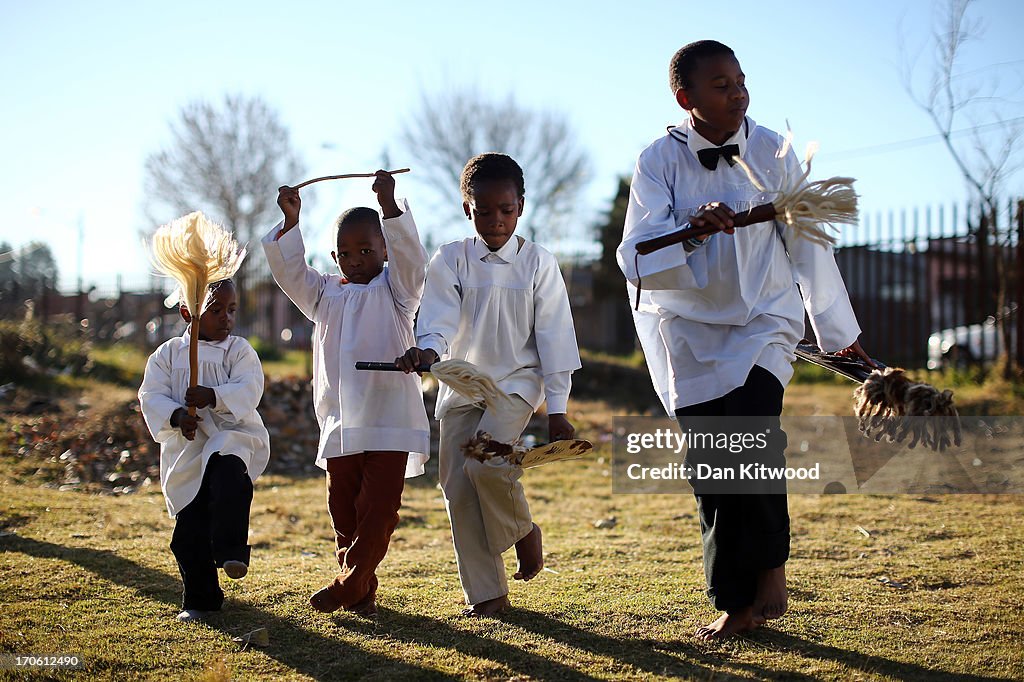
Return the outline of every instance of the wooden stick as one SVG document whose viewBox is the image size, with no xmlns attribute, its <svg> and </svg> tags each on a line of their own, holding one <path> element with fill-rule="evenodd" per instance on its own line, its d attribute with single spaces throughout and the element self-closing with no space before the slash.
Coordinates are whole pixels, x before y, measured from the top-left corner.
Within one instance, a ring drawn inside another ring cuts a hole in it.
<svg viewBox="0 0 1024 682">
<path fill-rule="evenodd" d="M 352 174 L 346 174 L 326 176 L 314 178 L 303 182 L 293 187 L 293 189 L 298 189 L 317 182 L 328 180 L 355 178 L 368 178 L 375 177 L 377 173 L 356 173 Z M 387 171 L 391 175 L 402 173 L 410 172 L 410 168 L 404 168 Z"/>
<path fill-rule="evenodd" d="M 189 387 L 194 389 L 198 384 L 198 354 L 199 332 L 199 316 L 194 316 L 190 324 L 189 353 Z M 188 416 L 196 417 L 196 408 L 193 404 L 187 407 Z"/>
<path fill-rule="evenodd" d="M 636 250 L 640 255 L 645 255 L 669 246 L 680 243 L 692 237 L 700 237 L 720 231 L 718 227 L 710 226 L 702 227 L 688 227 L 665 235 L 636 243 Z M 735 227 L 743 227 L 762 222 L 773 220 L 776 216 L 776 209 L 773 203 L 766 203 L 737 213 L 733 216 L 732 220 Z"/>
</svg>

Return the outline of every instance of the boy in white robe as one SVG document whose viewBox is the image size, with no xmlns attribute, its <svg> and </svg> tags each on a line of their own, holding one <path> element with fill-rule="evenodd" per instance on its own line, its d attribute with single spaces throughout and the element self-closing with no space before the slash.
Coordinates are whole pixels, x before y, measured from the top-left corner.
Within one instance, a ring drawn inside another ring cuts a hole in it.
<svg viewBox="0 0 1024 682">
<path fill-rule="evenodd" d="M 466 615 L 491 616 L 508 606 L 508 587 L 502 553 L 514 545 L 519 562 L 514 578 L 529 581 L 544 567 L 541 530 L 533 521 L 520 479 L 523 469 L 498 456 L 483 462 L 463 456 L 462 446 L 479 431 L 490 433 L 494 440 L 510 444 L 518 439 L 537 408 L 546 400 L 550 440 L 572 438 L 575 429 L 565 416 L 573 371 L 581 367 L 566 289 L 554 256 L 536 244 L 513 234 L 524 207 L 525 187 L 521 167 L 507 155 L 482 154 L 468 161 L 461 178 L 464 213 L 474 224 L 478 236 L 442 245 L 428 266 L 426 286 L 417 324 L 417 345 L 395 360 L 407 373 L 443 358 L 469 361 L 486 373 L 513 399 L 514 407 L 497 413 L 464 398 L 442 384 L 434 413 L 440 421 L 440 481 L 449 515 L 459 574 L 468 607 Z"/>
<path fill-rule="evenodd" d="M 331 254 L 343 275 L 321 273 L 307 265 L 304 246 L 298 225 L 301 202 L 297 189 L 280 187 L 278 203 L 285 217 L 262 241 L 275 281 L 305 316 L 315 323 L 313 349 L 313 401 L 321 433 L 315 464 L 326 470 L 328 507 L 336 539 L 336 554 L 341 572 L 332 583 L 309 597 L 312 608 L 326 613 L 342 608 L 368 617 L 376 613 L 377 577 L 375 571 L 386 554 L 390 538 L 398 522 L 404 478 L 422 474 L 429 455 L 429 428 L 418 377 L 395 372 L 356 371 L 355 361 L 391 360 L 413 342 L 413 319 L 422 293 L 426 258 L 408 204 L 395 202 L 395 178 L 380 170 L 373 185 L 385 220 L 370 207 L 347 210 L 337 221 L 337 250 Z"/>
<path fill-rule="evenodd" d="M 248 528 L 254 481 L 263 473 L 269 460 L 269 434 L 256 410 L 264 389 L 264 374 L 257 354 L 244 338 L 231 336 L 237 305 L 235 287 L 229 279 L 210 285 L 211 295 L 198 321 L 192 320 L 184 304 L 179 309 L 186 322 L 199 325 L 198 386 L 189 387 L 189 331 L 164 343 L 149 357 L 138 396 L 145 422 L 154 439 L 160 443 L 161 484 L 170 516 L 177 519 L 171 544 L 183 582 L 183 599 L 178 621 L 193 621 L 221 608 L 224 596 L 218 582 L 217 567 L 221 567 L 229 578 L 238 579 L 247 574 L 250 557 Z M 196 415 L 190 417 L 186 407 L 196 407 Z"/>
<path fill-rule="evenodd" d="M 670 86 L 688 118 L 641 153 L 634 172 L 623 237 L 617 253 L 631 303 L 636 301 L 637 285 L 642 288 L 634 318 L 654 386 L 668 412 L 679 417 L 682 427 L 700 429 L 702 418 L 727 419 L 752 434 L 763 427 L 771 433 L 763 461 L 784 462 L 785 436 L 779 424 L 784 387 L 792 375 L 795 347 L 803 336 L 805 308 L 821 348 L 868 359 L 857 340 L 860 330 L 831 250 L 799 238 L 789 229 L 769 221 L 735 230 L 730 217 L 770 198 L 761 196 L 732 157 L 740 156 L 771 191 L 787 187 L 800 173 L 793 151 L 778 159 L 783 139 L 745 116 L 749 100 L 744 75 L 731 48 L 714 41 L 699 41 L 679 49 L 670 64 Z M 726 613 L 696 632 L 699 638 L 716 639 L 751 629 L 786 611 L 785 563 L 789 555 L 789 521 L 784 484 L 767 494 L 719 495 L 694 487 L 701 523 L 708 594 L 716 608 Z M 680 229 L 687 224 L 719 228 L 712 236 L 638 256 L 636 243 Z M 694 448 L 688 455 L 688 463 L 709 455 Z"/>
</svg>

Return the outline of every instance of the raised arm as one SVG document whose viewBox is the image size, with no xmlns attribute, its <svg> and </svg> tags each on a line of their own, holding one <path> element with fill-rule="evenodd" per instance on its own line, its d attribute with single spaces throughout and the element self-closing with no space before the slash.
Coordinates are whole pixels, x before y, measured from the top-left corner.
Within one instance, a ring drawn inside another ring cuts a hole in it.
<svg viewBox="0 0 1024 682">
<path fill-rule="evenodd" d="M 427 254 L 419 239 L 416 225 L 406 200 L 396 201 L 394 194 L 395 186 L 394 177 L 385 171 L 379 169 L 373 188 L 381 207 L 383 220 L 383 231 L 388 253 L 388 281 L 396 304 L 411 317 L 415 315 L 423 295 L 427 258 Z"/>
<path fill-rule="evenodd" d="M 299 228 L 299 214 L 301 203 L 298 191 L 290 187 L 280 187 L 279 192 L 278 203 L 285 218 L 273 228 L 261 241 L 274 279 L 286 294 L 306 317 L 313 321 L 317 305 L 322 295 L 327 279 L 322 273 L 307 265 L 303 240 Z"/>
</svg>

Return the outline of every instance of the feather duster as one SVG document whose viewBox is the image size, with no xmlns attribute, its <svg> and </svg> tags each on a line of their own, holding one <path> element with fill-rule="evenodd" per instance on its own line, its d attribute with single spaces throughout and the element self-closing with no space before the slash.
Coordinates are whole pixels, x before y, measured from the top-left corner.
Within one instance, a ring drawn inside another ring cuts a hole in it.
<svg viewBox="0 0 1024 682">
<path fill-rule="evenodd" d="M 823 180 L 807 182 L 811 169 L 811 161 L 817 149 L 816 145 L 808 145 L 803 174 L 781 190 L 769 192 L 766 187 L 756 176 L 750 166 L 736 155 L 731 160 L 743 169 L 752 184 L 761 192 L 775 197 L 769 202 L 735 214 L 732 220 L 735 227 L 741 227 L 776 219 L 794 229 L 797 236 L 823 246 L 834 245 L 837 239 L 825 226 L 835 229 L 836 223 L 856 223 L 858 219 L 858 196 L 853 188 L 854 179 L 847 177 L 833 177 Z M 645 255 L 694 237 L 702 237 L 718 231 L 715 226 L 687 227 L 662 236 L 639 242 L 636 246 L 637 255 Z M 788 151 L 789 142 L 788 138 L 776 156 L 782 159 Z"/>
<path fill-rule="evenodd" d="M 238 270 L 245 256 L 245 250 L 239 247 L 230 232 L 206 218 L 201 212 L 193 212 L 159 228 L 153 236 L 151 243 L 151 252 L 154 265 L 161 273 L 174 279 L 177 283 L 183 300 L 192 320 L 190 327 L 190 386 L 197 385 L 199 319 L 209 297 L 209 284 L 232 277 Z M 189 415 L 195 415 L 195 407 L 189 407 Z"/>
<path fill-rule="evenodd" d="M 483 401 L 489 409 L 497 411 L 505 408 L 511 403 L 511 398 L 501 389 L 497 385 L 493 378 L 479 370 L 476 366 L 469 362 L 455 359 L 436 362 L 430 366 L 429 371 L 437 380 L 446 384 L 457 393 L 473 401 Z"/>
<path fill-rule="evenodd" d="M 836 223 L 856 224 L 858 217 L 858 196 L 853 188 L 854 179 L 847 177 L 833 177 L 823 180 L 807 182 L 811 169 L 811 162 L 818 145 L 812 144 L 807 147 L 802 175 L 790 184 L 786 189 L 776 192 L 770 204 L 774 209 L 776 218 L 794 230 L 797 236 L 823 246 L 836 244 L 836 237 L 825 229 L 826 224 L 834 229 Z M 769 193 L 755 175 L 751 167 L 738 157 L 733 157 L 734 162 L 743 169 L 754 186 L 763 193 Z M 785 157 L 790 142 L 788 137 L 779 153 L 780 157 Z"/>
</svg>

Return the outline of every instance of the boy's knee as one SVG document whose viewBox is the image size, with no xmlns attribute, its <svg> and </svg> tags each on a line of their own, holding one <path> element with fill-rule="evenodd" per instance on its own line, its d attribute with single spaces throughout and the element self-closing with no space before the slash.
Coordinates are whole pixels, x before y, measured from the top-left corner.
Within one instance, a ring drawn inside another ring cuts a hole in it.
<svg viewBox="0 0 1024 682">
<path fill-rule="evenodd" d="M 233 454 L 226 454 L 217 452 L 212 455 L 208 464 L 208 469 L 220 476 L 225 477 L 239 477 L 244 476 L 248 479 L 246 464 L 241 458 Z"/>
<path fill-rule="evenodd" d="M 467 457 L 463 466 L 463 470 L 467 478 L 475 484 L 486 477 L 493 474 L 493 466 L 473 458 Z"/>
<path fill-rule="evenodd" d="M 467 474 L 459 477 L 453 477 L 446 481 L 442 482 L 442 491 L 448 507 L 460 508 L 469 505 L 474 505 L 478 502 L 473 482 L 469 478 Z"/>
<path fill-rule="evenodd" d="M 499 483 L 503 485 L 515 483 L 522 475 L 523 471 L 521 467 L 511 463 L 503 457 L 494 457 L 484 462 L 475 459 L 467 458 L 464 469 L 466 477 L 470 480 L 477 491 L 489 484 L 493 485 Z"/>
</svg>

